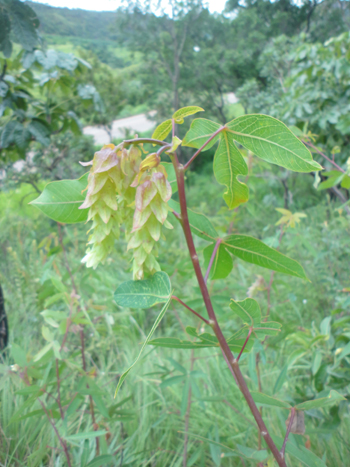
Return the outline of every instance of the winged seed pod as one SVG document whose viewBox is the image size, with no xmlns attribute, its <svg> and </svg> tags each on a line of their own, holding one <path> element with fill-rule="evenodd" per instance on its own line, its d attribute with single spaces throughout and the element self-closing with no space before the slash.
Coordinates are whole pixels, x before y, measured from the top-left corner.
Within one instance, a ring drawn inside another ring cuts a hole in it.
<svg viewBox="0 0 350 467">
<path fill-rule="evenodd" d="M 105 145 L 101 150 L 95 153 L 93 160 L 81 165 L 92 165 L 88 179 L 87 194 L 85 200 L 80 209 L 89 208 L 88 221 L 92 220 L 93 224 L 89 232 L 93 231 L 88 239 L 88 246 L 85 257 L 81 260 L 88 267 L 96 268 L 99 263 L 103 263 L 113 250 L 114 246 L 114 240 L 119 238 L 120 226 L 124 220 L 132 217 L 133 209 L 129 206 L 133 201 L 136 190 L 130 184 L 138 172 L 141 161 L 141 152 L 139 148 L 132 146 L 129 151 L 125 149 L 119 149 L 113 145 Z"/>
<path fill-rule="evenodd" d="M 163 166 L 159 165 L 143 173 L 137 182 L 139 183 L 136 193 L 135 202 L 135 209 L 132 228 L 129 239 L 127 250 L 133 249 L 133 273 L 134 279 L 143 279 L 145 270 L 152 274 L 161 269 L 156 259 L 157 253 L 157 243 L 161 235 L 162 225 L 172 230 L 172 226 L 167 220 L 167 216 L 170 209 L 167 203 L 171 197 L 172 193 L 171 186 L 167 179 L 167 174 Z"/>
<path fill-rule="evenodd" d="M 96 152 L 92 161 L 81 164 L 91 166 L 88 182 L 86 198 L 80 209 L 89 208 L 88 221 L 92 221 L 86 254 L 82 261 L 88 267 L 96 268 L 99 263 L 103 263 L 111 253 L 114 247 L 114 240 L 119 238 L 121 224 L 125 224 L 125 231 L 128 242 L 128 250 L 133 249 L 133 279 L 143 279 L 145 270 L 151 274 L 161 269 L 156 259 L 158 253 L 156 244 L 160 238 L 163 224 L 168 229 L 174 228 L 167 220 L 169 208 L 167 203 L 171 197 L 172 193 L 165 168 L 159 164 L 160 160 L 156 154 L 151 154 L 141 162 L 141 149 L 137 146 L 131 146 L 129 150 L 111 145 L 105 145 L 100 151 Z"/>
</svg>

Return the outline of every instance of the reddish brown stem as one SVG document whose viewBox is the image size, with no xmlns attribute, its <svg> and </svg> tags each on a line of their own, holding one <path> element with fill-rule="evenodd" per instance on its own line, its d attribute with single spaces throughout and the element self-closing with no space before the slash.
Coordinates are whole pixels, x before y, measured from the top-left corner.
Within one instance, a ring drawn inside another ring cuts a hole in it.
<svg viewBox="0 0 350 467">
<path fill-rule="evenodd" d="M 60 384 L 59 371 L 59 367 L 58 360 L 56 357 L 56 369 L 57 387 L 57 401 L 59 408 L 62 421 L 64 419 L 64 415 L 61 403 L 60 390 Z"/>
<path fill-rule="evenodd" d="M 282 447 L 280 453 L 283 458 L 285 457 L 285 450 L 289 435 L 291 429 L 295 414 L 295 410 L 294 406 L 291 410 L 291 415 L 290 419 L 286 433 Z"/>
<path fill-rule="evenodd" d="M 216 131 L 213 134 L 195 153 L 187 163 L 185 164 L 184 169 L 186 171 L 190 165 L 201 152 L 218 134 L 226 128 L 224 125 L 223 127 L 221 127 Z"/>
<path fill-rule="evenodd" d="M 189 422 L 191 407 L 191 400 L 192 392 L 191 383 L 190 383 L 188 395 L 188 401 L 186 413 L 185 418 L 185 431 L 184 446 L 183 463 L 183 467 L 187 467 L 187 458 L 188 438 L 188 434 Z M 191 353 L 191 364 L 190 369 L 191 373 L 193 371 L 194 361 L 194 351 L 192 348 Z"/>
<path fill-rule="evenodd" d="M 218 239 L 216 243 L 212 254 L 210 259 L 206 273 L 204 279 L 205 283 L 207 283 L 208 278 L 214 261 L 216 254 L 220 245 L 222 241 L 222 239 Z"/>
<path fill-rule="evenodd" d="M 80 331 L 81 347 L 82 363 L 85 374 L 87 369 L 86 365 L 85 352 L 85 346 L 84 331 L 82 328 Z M 90 409 L 91 416 L 93 424 L 93 431 L 97 431 L 98 427 L 96 423 L 94 411 L 93 399 L 91 395 L 89 395 Z M 99 455 L 99 439 L 100 438 L 96 437 L 96 454 Z M 87 385 L 87 388 L 89 388 L 89 385 Z"/>
<path fill-rule="evenodd" d="M 320 155 L 329 162 L 340 171 L 343 173 L 345 173 L 347 172 L 343 169 L 337 164 L 332 160 L 325 154 L 319 150 L 316 146 L 309 142 L 304 140 L 302 140 L 304 144 L 310 147 L 317 153 Z"/>
<path fill-rule="evenodd" d="M 70 459 L 66 442 L 62 439 L 57 429 L 48 412 L 43 402 L 39 399 L 38 400 L 43 409 L 49 421 L 52 426 L 59 441 L 61 445 L 67 460 L 68 467 L 72 467 L 72 465 Z"/>
<path fill-rule="evenodd" d="M 239 362 L 241 356 L 247 344 L 252 333 L 253 328 L 251 327 L 250 326 L 249 331 L 247 337 L 237 358 L 237 362 Z"/>
<path fill-rule="evenodd" d="M 218 339 L 220 347 L 225 355 L 228 365 L 235 375 L 240 389 L 255 419 L 261 433 L 277 462 L 280 467 L 287 467 L 285 462 L 272 439 L 248 388 L 245 380 L 240 370 L 238 362 L 234 357 L 224 336 L 218 323 L 204 279 L 200 266 L 198 257 L 193 240 L 187 212 L 187 204 L 185 191 L 184 176 L 185 168 L 178 161 L 176 154 L 172 156 L 176 173 L 181 211 L 182 224 L 189 252 L 204 302 L 207 310 L 211 325 Z"/>
<path fill-rule="evenodd" d="M 208 325 L 210 324 L 208 320 L 207 320 L 198 313 L 191 308 L 187 305 L 180 299 L 177 297 L 173 295 L 172 298 L 174 300 L 175 300 L 185 307 L 187 309 L 192 312 L 192 313 L 203 321 Z"/>
</svg>

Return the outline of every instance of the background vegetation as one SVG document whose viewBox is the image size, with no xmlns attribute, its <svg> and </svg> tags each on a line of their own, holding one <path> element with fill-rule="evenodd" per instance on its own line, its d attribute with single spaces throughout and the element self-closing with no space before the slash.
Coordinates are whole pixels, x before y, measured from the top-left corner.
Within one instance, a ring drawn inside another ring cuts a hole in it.
<svg viewBox="0 0 350 467">
<path fill-rule="evenodd" d="M 135 4 L 114 13 L 61 9 L 28 2 L 25 10 L 19 0 L 0 1 L 0 234 L 0 283 L 4 292 L 10 332 L 10 346 L 1 356 L 1 414 L 0 463 L 4 466 L 66 466 L 66 458 L 50 419 L 69 448 L 73 465 L 176 466 L 250 466 L 264 465 L 255 450 L 259 442 L 256 427 L 219 353 L 211 350 L 179 351 L 149 347 L 115 401 L 112 397 L 121 372 L 135 359 L 158 310 L 120 310 L 112 298 L 117 285 L 131 276 L 124 244 L 116 242 L 116 253 L 105 266 L 91 272 L 80 263 L 86 244 L 86 226 L 82 224 L 61 226 L 47 219 L 29 204 L 49 181 L 81 177 L 86 171 L 77 162 L 90 160 L 95 149 L 93 141 L 80 133 L 84 124 L 101 124 L 109 128 L 113 119 L 156 109 L 156 121 L 167 119 L 169 106 L 200 105 L 206 109 L 205 116 L 221 123 L 248 112 L 266 113 L 282 120 L 309 146 L 315 159 L 326 168 L 319 174 L 296 174 L 266 164 L 248 153 L 250 202 L 227 214 L 223 208 L 219 187 L 212 176 L 212 149 L 200 155 L 186 180 L 190 207 L 209 216 L 220 234 L 231 232 L 251 234 L 302 263 L 312 283 L 257 269 L 237 260 L 228 279 L 211 283 L 216 311 L 225 331 L 233 332 L 238 324 L 230 312 L 228 298 L 243 300 L 247 295 L 258 297 L 263 312 L 282 324 L 282 333 L 262 344 L 256 343 L 252 352 L 241 360 L 251 388 L 296 403 L 324 395 L 333 387 L 348 399 L 335 406 L 306 411 L 306 435 L 289 435 L 292 445 L 316 454 L 325 463 L 313 465 L 305 453 L 301 461 L 288 457 L 289 465 L 348 466 L 350 444 L 349 386 L 350 382 L 349 186 L 350 128 L 350 2 L 343 0 L 306 1 L 295 4 L 287 0 L 227 1 L 226 15 L 211 15 L 198 1 L 174 2 L 172 15 L 159 14 Z M 193 309 L 204 311 L 186 252 L 182 232 L 176 226 L 159 248 L 159 262 Z M 183 327 L 199 324 L 179 306 L 172 305 L 157 331 L 158 336 L 182 336 L 188 340 Z M 284 437 L 286 415 L 282 410 L 264 408 L 264 417 L 274 436 Z M 275 225 L 282 215 L 275 208 L 288 209 L 283 225 Z M 292 213 L 306 214 L 294 227 Z M 181 159 L 186 161 L 191 153 L 182 148 Z M 240 102 L 233 104 L 229 93 L 235 93 Z M 62 421 L 60 405 L 68 411 Z M 60 349 L 65 355 L 55 366 Z M 97 456 L 105 456 L 100 463 L 92 463 Z"/>
</svg>

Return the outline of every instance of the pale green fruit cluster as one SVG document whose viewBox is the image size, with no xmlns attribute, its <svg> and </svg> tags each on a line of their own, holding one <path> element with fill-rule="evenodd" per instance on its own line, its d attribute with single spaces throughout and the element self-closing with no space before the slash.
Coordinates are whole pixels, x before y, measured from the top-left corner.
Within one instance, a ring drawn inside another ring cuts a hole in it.
<svg viewBox="0 0 350 467">
<path fill-rule="evenodd" d="M 99 263 L 104 263 L 106 259 L 111 253 L 114 247 L 114 240 L 119 238 L 121 224 L 125 218 L 132 217 L 133 211 L 128 205 L 132 202 L 137 190 L 129 186 L 138 172 L 141 161 L 141 151 L 136 147 L 132 147 L 128 152 L 125 148 L 121 150 L 113 145 L 106 145 L 99 151 L 95 153 L 93 161 L 82 165 L 91 165 L 86 198 L 80 209 L 89 208 L 88 220 L 93 222 L 88 240 L 88 248 L 82 261 L 88 267 L 96 268 Z"/>
<path fill-rule="evenodd" d="M 157 243 L 161 235 L 162 225 L 170 229 L 174 228 L 167 220 L 169 208 L 167 203 L 171 197 L 172 193 L 171 186 L 167 179 L 167 174 L 163 166 L 159 166 L 151 169 L 143 174 L 137 188 L 135 202 L 135 210 L 133 218 L 133 224 L 128 243 L 128 249 L 134 249 L 133 272 L 134 279 L 142 279 L 146 270 L 151 274 L 161 269 L 156 259 L 157 255 Z"/>
<path fill-rule="evenodd" d="M 106 145 L 100 151 L 96 152 L 92 161 L 82 165 L 91 165 L 86 198 L 80 209 L 89 208 L 88 221 L 92 221 L 86 254 L 82 261 L 88 267 L 96 268 L 99 263 L 103 264 L 113 251 L 115 239 L 119 238 L 121 225 L 125 224 L 125 232 L 128 243 L 128 250 L 133 249 L 133 273 L 134 279 L 142 279 L 145 272 L 152 274 L 160 269 L 157 259 L 157 243 L 160 238 L 163 224 L 166 228 L 173 228 L 167 220 L 169 208 L 167 203 L 171 197 L 172 192 L 165 168 L 159 164 L 159 157 L 155 154 L 149 155 L 145 160 L 141 162 L 141 149 L 134 145 L 128 150 L 110 145 Z"/>
</svg>

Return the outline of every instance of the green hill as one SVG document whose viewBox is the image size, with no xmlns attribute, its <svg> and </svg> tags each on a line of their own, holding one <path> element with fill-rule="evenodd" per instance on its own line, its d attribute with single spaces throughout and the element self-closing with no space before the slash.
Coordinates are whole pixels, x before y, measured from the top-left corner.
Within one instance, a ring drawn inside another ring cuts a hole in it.
<svg viewBox="0 0 350 467">
<path fill-rule="evenodd" d="M 66 36 L 78 37 L 82 39 L 116 40 L 117 36 L 116 32 L 113 32 L 113 24 L 115 24 L 117 12 L 102 12 L 88 11 L 80 9 L 57 8 L 51 6 L 33 2 L 26 2 L 33 8 L 40 20 L 40 29 L 44 34 Z"/>
</svg>

